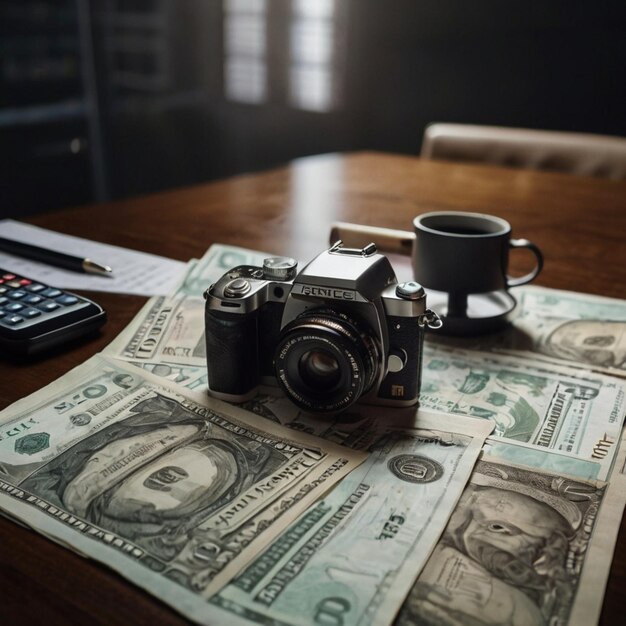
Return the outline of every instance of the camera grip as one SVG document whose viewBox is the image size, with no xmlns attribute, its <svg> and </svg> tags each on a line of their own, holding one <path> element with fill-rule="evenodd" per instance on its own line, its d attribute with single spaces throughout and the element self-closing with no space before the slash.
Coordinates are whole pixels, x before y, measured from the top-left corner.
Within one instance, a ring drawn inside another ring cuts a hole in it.
<svg viewBox="0 0 626 626">
<path fill-rule="evenodd" d="M 209 390 L 213 393 L 234 397 L 226 399 L 234 401 L 244 401 L 259 384 L 259 370 L 257 340 L 257 312 L 245 315 L 219 312 L 208 309 L 205 314 L 208 381 Z"/>
</svg>

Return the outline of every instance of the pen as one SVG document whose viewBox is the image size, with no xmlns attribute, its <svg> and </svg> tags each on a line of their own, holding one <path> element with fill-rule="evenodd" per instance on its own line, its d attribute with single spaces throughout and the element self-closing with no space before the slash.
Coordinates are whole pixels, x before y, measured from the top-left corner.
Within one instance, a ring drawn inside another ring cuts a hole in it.
<svg viewBox="0 0 626 626">
<path fill-rule="evenodd" d="M 112 276 L 112 268 L 108 266 L 100 264 L 88 258 L 83 258 L 17 241 L 0 237 L 0 250 L 15 255 L 73 271 L 106 276 Z"/>
</svg>

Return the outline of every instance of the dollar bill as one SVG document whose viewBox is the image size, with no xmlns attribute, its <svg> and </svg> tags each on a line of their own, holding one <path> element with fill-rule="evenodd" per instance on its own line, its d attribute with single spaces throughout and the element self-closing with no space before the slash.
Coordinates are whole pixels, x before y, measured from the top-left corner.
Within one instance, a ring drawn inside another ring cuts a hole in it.
<svg viewBox="0 0 626 626">
<path fill-rule="evenodd" d="M 626 375 L 626 301 L 587 294 L 535 287 L 526 286 L 516 291 L 518 305 L 514 321 L 515 331 L 508 342 L 510 348 L 533 351 L 547 356 L 566 360 L 623 375 Z"/>
<path fill-rule="evenodd" d="M 492 457 L 497 457 L 500 461 L 512 464 L 523 465 L 561 475 L 568 475 L 579 478 L 596 480 L 601 476 L 606 476 L 607 472 L 600 463 L 581 458 L 573 455 L 552 450 L 548 451 L 532 445 L 498 439 L 489 437 L 483 446 L 483 454 Z"/>
<path fill-rule="evenodd" d="M 190 262 L 185 276 L 174 292 L 173 297 L 179 298 L 184 297 L 201 298 L 206 289 L 214 282 L 218 280 L 225 272 L 239 265 L 249 265 L 262 266 L 263 260 L 270 255 L 265 253 L 227 245 L 213 244 L 201 259 Z"/>
<path fill-rule="evenodd" d="M 597 623 L 601 612 L 603 598 L 622 517 L 626 503 L 626 431 L 624 431 L 599 512 L 595 523 L 586 555 L 573 607 L 568 622 L 569 626 L 586 626 Z M 499 463 L 519 463 L 546 470 L 559 476 L 568 475 L 583 478 L 595 478 L 597 474 L 593 468 L 595 464 L 578 459 L 573 459 L 557 453 L 538 450 L 529 450 L 527 446 L 487 439 L 483 447 L 483 454 L 498 458 Z"/>
<path fill-rule="evenodd" d="M 436 542 L 466 483 L 485 439 L 493 426 L 483 421 L 419 411 L 415 422 L 416 428 L 405 429 L 388 426 L 387 415 L 379 408 L 376 428 L 362 430 L 352 443 L 358 447 L 367 446 L 369 459 L 298 519 L 211 601 L 242 619 L 258 623 L 305 625 L 326 624 L 383 624 L 391 621 Z"/>
<path fill-rule="evenodd" d="M 376 430 L 376 425 L 380 420 L 375 407 L 356 406 L 341 414 L 321 419 L 301 411 L 283 395 L 266 388 L 255 397 L 242 405 L 246 409 L 262 417 L 297 430 L 317 435 L 344 445 L 354 445 L 355 441 L 362 439 L 363 433 Z M 525 465 L 540 469 L 587 479 L 606 479 L 609 465 L 583 458 L 571 453 L 549 450 L 532 444 L 488 436 L 483 445 L 483 453 L 511 463 Z M 412 423 L 412 417 L 406 409 L 395 409 L 386 414 L 385 420 L 391 419 L 395 422 Z M 389 416 L 393 414 L 398 414 L 393 419 Z"/>
<path fill-rule="evenodd" d="M 444 626 L 466 624 L 477 626 L 512 624 L 518 626 L 567 625 L 577 595 L 584 593 L 581 581 L 581 573 L 596 527 L 598 512 L 606 496 L 606 483 L 572 478 L 484 458 L 479 462 L 437 545 L 406 599 L 394 623 L 398 625 Z"/>
<path fill-rule="evenodd" d="M 328 440 L 344 445 L 352 445 L 355 436 L 370 431 L 374 433 L 380 420 L 381 410 L 371 406 L 359 405 L 354 405 L 339 414 L 331 415 L 317 415 L 301 410 L 282 393 L 277 388 L 261 387 L 259 391 L 255 397 L 241 405 L 244 409 L 271 421 L 278 423 L 295 430 L 322 437 Z M 415 406 L 404 409 L 393 410 L 385 414 L 385 420 L 392 419 L 396 422 L 400 422 L 409 426 L 413 424 L 416 415 Z"/>
<path fill-rule="evenodd" d="M 197 621 L 216 623 L 205 602 L 331 486 L 362 461 L 365 454 L 261 420 L 244 411 L 181 388 L 130 365 L 96 356 L 50 385 L 0 412 L 0 510 L 76 551 L 103 562 Z"/>
<path fill-rule="evenodd" d="M 493 436 L 530 444 L 536 447 L 574 455 L 601 464 L 600 479 L 606 479 L 619 441 L 625 413 L 625 384 L 623 380 L 595 372 L 544 363 L 514 355 L 454 349 L 444 346 L 430 344 L 424 348 L 424 355 L 420 404 L 426 408 L 493 420 L 497 424 Z"/>
<path fill-rule="evenodd" d="M 104 353 L 112 357 L 140 362 L 181 364 L 187 366 L 206 367 L 206 350 L 204 312 L 204 300 L 196 298 L 153 297 L 148 301 L 131 322 L 113 342 L 106 347 Z"/>
<path fill-rule="evenodd" d="M 615 548 L 626 501 L 626 430 L 622 437 L 618 454 L 610 476 L 605 498 L 601 507 L 585 562 L 580 583 L 580 589 L 573 608 L 570 620 L 571 626 L 586 626 L 597 622 L 601 612 L 604 593 L 609 575 L 612 558 Z"/>
<path fill-rule="evenodd" d="M 207 387 L 207 370 L 206 365 L 186 365 L 166 362 L 134 361 L 130 358 L 127 362 L 166 380 L 191 390 L 206 391 Z"/>
</svg>

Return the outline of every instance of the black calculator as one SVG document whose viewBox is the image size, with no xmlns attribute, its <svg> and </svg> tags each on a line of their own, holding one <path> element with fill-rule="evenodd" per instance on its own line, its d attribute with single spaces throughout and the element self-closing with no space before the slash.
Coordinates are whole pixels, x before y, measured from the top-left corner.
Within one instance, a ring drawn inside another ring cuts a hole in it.
<svg viewBox="0 0 626 626">
<path fill-rule="evenodd" d="M 16 274 L 12 272 L 0 269 L 0 355 L 6 352 L 16 355 L 32 355 L 60 345 L 94 331 L 101 327 L 106 320 L 106 313 L 99 305 L 88 299 Z"/>
</svg>

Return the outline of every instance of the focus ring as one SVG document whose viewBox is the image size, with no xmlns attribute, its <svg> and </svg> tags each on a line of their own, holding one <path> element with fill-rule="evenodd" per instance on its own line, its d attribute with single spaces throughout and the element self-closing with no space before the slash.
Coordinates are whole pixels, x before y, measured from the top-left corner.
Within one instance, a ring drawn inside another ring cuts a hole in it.
<svg viewBox="0 0 626 626">
<path fill-rule="evenodd" d="M 377 342 L 365 329 L 363 325 L 344 314 L 327 308 L 304 312 L 284 328 L 276 348 L 274 363 L 276 378 L 283 389 L 293 402 L 306 410 L 317 412 L 334 412 L 347 408 L 372 387 L 379 371 L 380 353 Z M 323 362 L 332 365 L 327 374 L 323 368 L 318 369 L 315 365 Z"/>
</svg>

